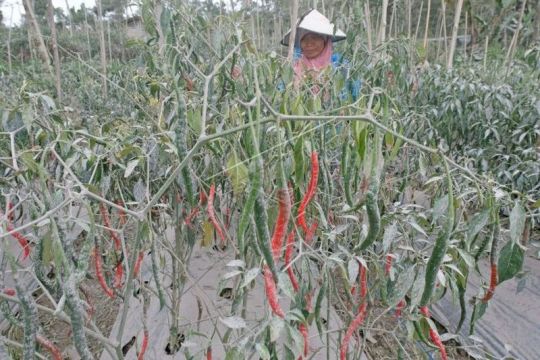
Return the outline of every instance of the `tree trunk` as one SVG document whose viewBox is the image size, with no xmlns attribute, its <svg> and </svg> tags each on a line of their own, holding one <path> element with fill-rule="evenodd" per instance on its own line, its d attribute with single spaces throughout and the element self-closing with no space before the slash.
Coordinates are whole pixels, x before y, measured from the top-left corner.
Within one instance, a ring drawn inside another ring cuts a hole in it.
<svg viewBox="0 0 540 360">
<path fill-rule="evenodd" d="M 54 18 L 54 8 L 52 2 L 52 0 L 48 0 L 47 12 L 49 25 L 51 34 L 51 42 L 53 53 L 53 60 L 55 72 L 55 83 L 58 102 L 61 103 L 62 101 L 61 76 L 60 67 L 60 60 L 58 50 L 57 36 L 55 23 Z"/>
<path fill-rule="evenodd" d="M 101 0 L 96 0 L 96 5 L 98 13 L 97 24 L 98 22 L 98 29 L 100 48 L 100 59 L 102 70 L 102 91 L 104 98 L 107 98 L 108 93 L 107 82 L 107 66 L 106 49 L 104 29 L 103 24 L 102 9 Z"/>
<path fill-rule="evenodd" d="M 298 0 L 293 0 L 291 3 L 291 32 L 289 38 L 288 50 L 287 59 L 290 63 L 291 62 L 293 61 L 294 49 L 296 36 L 296 32 L 297 28 L 296 24 L 298 17 Z"/>
<path fill-rule="evenodd" d="M 36 46 L 39 55 L 42 60 L 51 74 L 53 73 L 50 63 L 49 55 L 45 44 L 43 38 L 40 28 L 35 16 L 32 5 L 29 0 L 23 0 L 23 5 L 29 21 L 29 25 L 31 29 L 32 36 L 32 43 L 34 43 L 29 46 Z"/>
<path fill-rule="evenodd" d="M 463 0 L 458 0 L 455 11 L 454 18 L 454 22 L 452 32 L 452 37 L 450 45 L 450 48 L 447 61 L 447 68 L 450 69 L 453 67 L 453 59 L 456 46 L 458 29 L 459 29 L 459 24 L 461 15 L 461 11 L 463 3 Z"/>
</svg>

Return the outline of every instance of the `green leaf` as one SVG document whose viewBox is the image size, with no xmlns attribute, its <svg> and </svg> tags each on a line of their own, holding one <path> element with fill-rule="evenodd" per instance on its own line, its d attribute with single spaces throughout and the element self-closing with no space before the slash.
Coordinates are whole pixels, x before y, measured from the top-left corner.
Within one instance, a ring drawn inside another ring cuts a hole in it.
<svg viewBox="0 0 540 360">
<path fill-rule="evenodd" d="M 231 329 L 241 329 L 246 327 L 247 325 L 244 319 L 240 317 L 236 316 L 232 316 L 230 317 L 220 318 L 219 320 L 226 326 Z"/>
<path fill-rule="evenodd" d="M 389 294 L 388 301 L 388 306 L 392 307 L 396 306 L 399 302 L 399 301 L 403 299 L 409 290 L 413 285 L 416 273 L 416 269 L 415 264 L 402 272 L 400 272 L 396 281 L 396 285 L 393 291 Z"/>
<path fill-rule="evenodd" d="M 265 360 L 270 360 L 271 357 L 268 349 L 264 344 L 258 343 L 257 343 L 255 347 L 259 355 L 260 359 Z"/>
<path fill-rule="evenodd" d="M 519 246 L 510 241 L 502 248 L 499 259 L 498 264 L 498 282 L 499 284 L 515 276 L 522 269 L 524 258 L 524 250 Z"/>
<path fill-rule="evenodd" d="M 243 192 L 247 184 L 248 176 L 248 168 L 241 160 L 238 156 L 234 148 L 227 160 L 227 165 L 226 174 L 230 177 L 234 193 L 238 196 Z"/>
<path fill-rule="evenodd" d="M 523 208 L 520 203 L 516 201 L 515 205 L 510 214 L 510 237 L 513 244 L 518 243 L 523 233 L 525 225 L 525 212 Z"/>
<path fill-rule="evenodd" d="M 305 162 L 303 148 L 304 144 L 302 135 L 297 140 L 294 146 L 294 154 L 295 174 L 296 182 L 301 185 L 304 181 L 304 164 Z"/>
<path fill-rule="evenodd" d="M 469 246 L 470 246 L 474 237 L 480 232 L 482 228 L 486 226 L 489 220 L 489 215 L 490 209 L 484 209 L 483 211 L 474 215 L 469 224 L 467 231 L 467 241 Z"/>
</svg>

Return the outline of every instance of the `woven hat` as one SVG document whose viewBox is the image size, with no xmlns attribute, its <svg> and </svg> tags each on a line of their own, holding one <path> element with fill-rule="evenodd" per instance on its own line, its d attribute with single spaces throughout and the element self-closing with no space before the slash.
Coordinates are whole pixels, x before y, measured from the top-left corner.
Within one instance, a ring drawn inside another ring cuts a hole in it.
<svg viewBox="0 0 540 360">
<path fill-rule="evenodd" d="M 338 29 L 335 30 L 335 26 L 330 21 L 330 20 L 318 11 L 314 9 L 307 11 L 302 17 L 300 17 L 297 22 L 297 28 L 296 41 L 297 43 L 306 32 L 311 32 L 332 37 L 332 41 L 335 42 L 346 39 L 346 34 L 342 31 Z M 288 46 L 291 28 L 285 35 L 281 41 L 281 45 Z"/>
</svg>

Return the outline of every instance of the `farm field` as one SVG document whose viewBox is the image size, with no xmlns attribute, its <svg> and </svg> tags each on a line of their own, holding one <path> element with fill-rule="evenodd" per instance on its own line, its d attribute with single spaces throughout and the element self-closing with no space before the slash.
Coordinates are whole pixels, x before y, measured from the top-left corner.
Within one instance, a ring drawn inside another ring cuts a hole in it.
<svg viewBox="0 0 540 360">
<path fill-rule="evenodd" d="M 0 359 L 226 359 L 532 359 L 538 357 L 540 282 L 540 0 L 202 1 L 104 1 L 82 4 L 0 0 Z M 328 57 L 323 67 L 311 59 L 311 50 Z M 314 50 L 318 35 L 325 49 Z"/>
</svg>

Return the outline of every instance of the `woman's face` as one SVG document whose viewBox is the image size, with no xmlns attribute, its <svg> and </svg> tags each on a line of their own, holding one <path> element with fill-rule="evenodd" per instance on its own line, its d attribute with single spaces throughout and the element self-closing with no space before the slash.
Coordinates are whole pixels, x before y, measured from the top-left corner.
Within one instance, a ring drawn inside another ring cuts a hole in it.
<svg viewBox="0 0 540 360">
<path fill-rule="evenodd" d="M 300 46 L 303 54 L 307 59 L 312 59 L 318 57 L 322 52 L 326 44 L 326 40 L 324 36 L 318 34 L 312 33 L 308 33 L 303 36 L 300 42 Z"/>
</svg>

